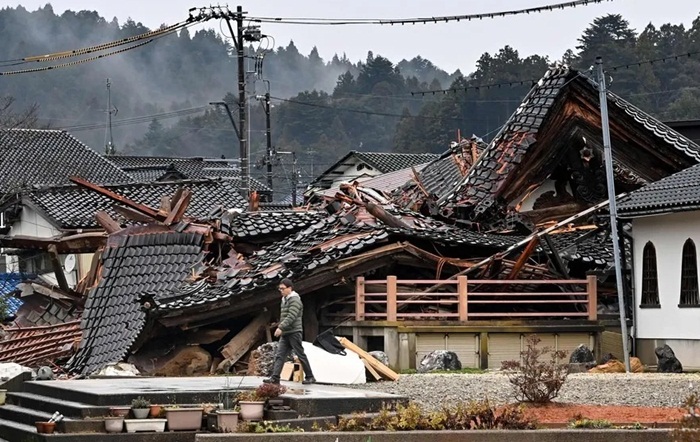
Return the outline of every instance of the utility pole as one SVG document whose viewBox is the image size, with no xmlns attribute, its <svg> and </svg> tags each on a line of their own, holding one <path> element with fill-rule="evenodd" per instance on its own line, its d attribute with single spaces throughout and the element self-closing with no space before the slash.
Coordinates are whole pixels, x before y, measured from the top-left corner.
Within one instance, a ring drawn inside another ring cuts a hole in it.
<svg viewBox="0 0 700 442">
<path fill-rule="evenodd" d="M 247 201 L 250 201 L 250 190 L 249 179 L 250 173 L 249 166 L 247 129 L 246 100 L 246 83 L 244 65 L 243 19 L 243 13 L 242 6 L 238 6 L 236 15 L 237 31 L 237 57 L 238 79 L 239 101 L 239 124 L 241 137 L 240 138 L 240 151 L 243 193 Z"/>
<path fill-rule="evenodd" d="M 613 245 L 614 261 L 621 328 L 624 360 L 626 372 L 630 373 L 630 357 L 628 349 L 628 332 L 626 318 L 626 311 L 624 299 L 621 259 L 617 222 L 616 194 L 615 189 L 613 169 L 613 162 L 609 124 L 607 101 L 607 90 L 602 58 L 597 56 L 596 63 L 598 70 L 598 74 L 600 106 L 602 124 L 603 142 L 609 203 L 610 221 L 610 226 Z"/>
<path fill-rule="evenodd" d="M 297 203 L 298 174 L 299 175 L 297 164 L 297 159 L 296 152 L 292 151 L 273 151 L 275 156 L 282 154 L 292 156 L 292 176 L 291 181 L 292 187 L 291 191 L 292 201 L 292 207 L 296 207 Z"/>
<path fill-rule="evenodd" d="M 116 115 L 118 111 L 111 103 L 111 83 L 108 77 L 106 83 L 107 90 L 108 96 L 108 106 L 106 111 L 107 115 L 107 126 L 105 134 L 105 155 L 112 155 L 116 153 L 116 151 L 113 140 L 112 129 L 112 114 Z"/>
<path fill-rule="evenodd" d="M 272 173 L 272 159 L 273 153 L 272 149 L 271 128 L 271 120 L 270 99 L 270 95 L 268 91 L 265 95 L 265 101 L 264 101 L 266 117 L 266 131 L 267 153 L 267 183 L 271 190 L 273 188 Z"/>
</svg>

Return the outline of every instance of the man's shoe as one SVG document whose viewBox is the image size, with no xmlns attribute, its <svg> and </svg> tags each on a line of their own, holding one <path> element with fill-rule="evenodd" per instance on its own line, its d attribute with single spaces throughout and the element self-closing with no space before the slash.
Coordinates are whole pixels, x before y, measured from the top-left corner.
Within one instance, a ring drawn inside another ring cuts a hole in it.
<svg viewBox="0 0 700 442">
<path fill-rule="evenodd" d="M 272 384 L 280 384 L 280 380 L 279 379 L 271 378 L 265 378 L 267 379 L 263 379 L 263 383 Z"/>
<path fill-rule="evenodd" d="M 302 381 L 302 384 L 306 385 L 311 384 L 315 384 L 316 382 L 315 378 L 311 377 L 310 378 L 306 378 L 306 379 Z"/>
</svg>

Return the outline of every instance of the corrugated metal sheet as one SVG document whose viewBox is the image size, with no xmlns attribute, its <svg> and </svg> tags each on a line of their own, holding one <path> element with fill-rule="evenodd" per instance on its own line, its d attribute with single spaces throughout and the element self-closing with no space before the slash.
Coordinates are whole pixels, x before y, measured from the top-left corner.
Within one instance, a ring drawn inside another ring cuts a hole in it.
<svg viewBox="0 0 700 442">
<path fill-rule="evenodd" d="M 446 335 L 446 346 L 447 350 L 452 351 L 456 353 L 463 367 L 478 368 L 479 366 L 479 334 L 469 333 L 451 333 Z"/>
<path fill-rule="evenodd" d="M 573 350 L 577 348 L 580 344 L 584 344 L 590 349 L 596 348 L 593 345 L 594 341 L 591 334 L 587 333 L 565 333 L 556 335 L 556 350 L 563 350 L 567 352 L 566 361 L 567 362 Z"/>
<path fill-rule="evenodd" d="M 616 357 L 617 359 L 622 360 L 624 354 L 622 342 L 622 337 L 621 333 L 618 333 L 606 331 L 602 333 L 601 340 L 601 352 L 603 356 L 610 353 Z"/>
</svg>

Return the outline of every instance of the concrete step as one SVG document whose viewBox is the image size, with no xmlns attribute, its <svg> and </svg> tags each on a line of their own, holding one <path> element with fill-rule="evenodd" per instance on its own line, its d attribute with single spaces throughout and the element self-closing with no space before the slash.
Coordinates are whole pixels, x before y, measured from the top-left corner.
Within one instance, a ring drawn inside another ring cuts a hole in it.
<svg viewBox="0 0 700 442">
<path fill-rule="evenodd" d="M 35 425 L 28 425 L 4 419 L 0 419 L 0 438 L 10 441 L 33 442 L 38 442 L 43 441 L 43 437 L 37 433 Z"/>
<path fill-rule="evenodd" d="M 6 404 L 0 407 L 0 418 L 32 426 L 38 421 L 47 421 L 51 418 L 53 413 L 45 412 L 12 404 Z"/>
<path fill-rule="evenodd" d="M 7 403 L 51 414 L 57 411 L 64 415 L 67 418 L 78 418 L 104 416 L 108 415 L 109 411 L 109 407 L 103 407 L 49 397 L 32 393 L 20 392 L 7 392 Z"/>
</svg>

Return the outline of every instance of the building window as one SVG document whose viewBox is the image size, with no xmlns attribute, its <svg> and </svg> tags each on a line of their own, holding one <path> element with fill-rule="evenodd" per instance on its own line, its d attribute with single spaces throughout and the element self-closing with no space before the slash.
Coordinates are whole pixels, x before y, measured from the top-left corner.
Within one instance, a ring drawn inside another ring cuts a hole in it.
<svg viewBox="0 0 700 442">
<path fill-rule="evenodd" d="M 659 296 L 658 281 L 657 263 L 655 247 L 652 242 L 647 242 L 643 249 L 642 270 L 642 280 L 641 303 L 641 307 L 655 307 L 660 306 Z"/>
<path fill-rule="evenodd" d="M 700 306 L 700 300 L 698 292 L 697 254 L 694 242 L 689 238 L 683 246 L 681 276 L 680 306 Z"/>
</svg>

